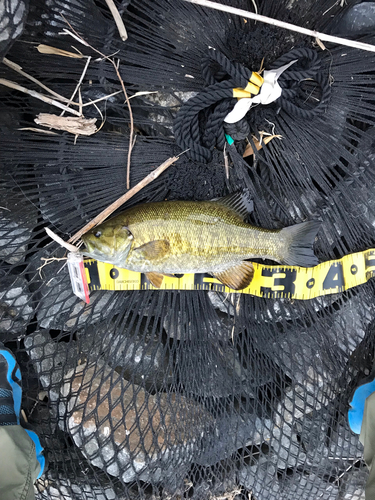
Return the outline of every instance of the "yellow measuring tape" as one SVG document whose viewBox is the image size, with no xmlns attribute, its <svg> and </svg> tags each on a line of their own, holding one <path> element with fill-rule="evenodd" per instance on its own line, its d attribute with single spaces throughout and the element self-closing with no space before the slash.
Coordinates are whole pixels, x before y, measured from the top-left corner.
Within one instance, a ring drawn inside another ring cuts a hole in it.
<svg viewBox="0 0 375 500">
<path fill-rule="evenodd" d="M 311 268 L 305 268 L 294 266 L 285 266 L 279 265 L 271 266 L 254 263 L 254 278 L 248 287 L 240 291 L 232 290 L 211 276 L 204 274 L 186 274 L 178 278 L 164 277 L 161 289 L 166 290 L 212 290 L 231 293 L 243 293 L 268 298 L 286 298 L 306 300 L 320 296 L 342 292 L 366 282 L 375 275 L 375 249 L 370 249 L 365 251 L 347 255 L 340 259 L 325 262 Z M 130 271 L 103 262 L 87 259 L 84 263 L 88 284 L 90 290 L 135 290 L 158 289 L 151 285 L 143 274 Z"/>
</svg>

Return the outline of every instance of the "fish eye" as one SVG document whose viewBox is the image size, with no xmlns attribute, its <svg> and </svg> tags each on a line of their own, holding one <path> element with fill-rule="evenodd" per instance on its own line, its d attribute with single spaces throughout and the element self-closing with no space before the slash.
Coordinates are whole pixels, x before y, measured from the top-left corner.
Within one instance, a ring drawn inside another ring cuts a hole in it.
<svg viewBox="0 0 375 500">
<path fill-rule="evenodd" d="M 101 231 L 97 231 L 94 235 L 96 238 L 100 238 L 101 234 L 102 234 Z"/>
</svg>

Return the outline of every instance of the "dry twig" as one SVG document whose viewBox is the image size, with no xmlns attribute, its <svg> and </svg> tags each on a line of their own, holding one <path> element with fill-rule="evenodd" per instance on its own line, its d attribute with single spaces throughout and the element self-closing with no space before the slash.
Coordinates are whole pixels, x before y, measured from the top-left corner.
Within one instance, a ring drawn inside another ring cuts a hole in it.
<svg viewBox="0 0 375 500">
<path fill-rule="evenodd" d="M 68 112 L 77 116 L 81 116 L 79 112 L 66 106 L 58 101 L 38 92 L 28 89 L 16 83 L 6 79 L 0 78 L 0 84 L 27 94 L 49 104 L 64 110 Z"/>
<path fill-rule="evenodd" d="M 23 131 L 28 131 L 39 132 L 50 135 L 58 135 L 58 134 L 49 130 L 39 129 L 35 127 L 25 127 L 17 129 Z"/>
<path fill-rule="evenodd" d="M 37 269 L 39 273 L 40 278 L 43 279 L 43 277 L 41 273 L 41 270 L 46 266 L 50 264 L 55 261 L 58 261 L 67 260 L 67 257 L 62 257 L 60 258 L 56 257 L 52 257 L 48 258 L 41 257 L 41 260 L 45 262 L 39 267 Z"/>
<path fill-rule="evenodd" d="M 301 33 L 308 36 L 312 36 L 313 38 L 325 41 L 373 52 L 375 52 L 375 45 L 365 43 L 354 40 L 351 40 L 322 33 L 279 20 L 254 13 L 241 9 L 236 8 L 226 5 L 219 4 L 209 0 L 184 0 L 187 2 L 229 13 L 282 28 L 287 30 Z"/>
<path fill-rule="evenodd" d="M 120 82 L 127 104 L 129 113 L 130 121 L 130 132 L 128 153 L 127 170 L 127 189 L 131 188 L 130 187 L 130 166 L 133 143 L 134 127 L 133 116 L 129 98 L 126 91 L 125 86 L 118 69 L 119 62 L 116 64 L 114 60 L 105 55 L 95 48 L 93 47 L 81 37 L 62 14 L 61 15 L 64 20 L 69 26 L 73 33 L 69 32 L 68 30 L 64 29 L 64 31 L 80 41 L 86 46 L 90 47 L 93 50 L 107 60 L 112 64 L 116 72 L 116 74 Z"/>
<path fill-rule="evenodd" d="M 124 41 L 126 41 L 128 37 L 126 29 L 122 19 L 113 0 L 106 0 L 106 2 L 110 10 L 115 22 L 121 38 Z"/>
<path fill-rule="evenodd" d="M 82 108 L 87 106 L 92 105 L 101 101 L 106 100 L 124 91 L 120 90 L 113 93 L 103 97 L 96 99 L 96 100 L 85 103 L 82 104 Z M 149 94 L 157 93 L 157 91 L 141 91 L 137 92 L 131 96 L 129 96 L 129 100 L 135 97 L 136 97 Z"/>
<path fill-rule="evenodd" d="M 179 156 L 169 158 L 147 176 L 144 179 L 114 202 L 76 233 L 68 240 L 68 244 L 77 242 L 81 237 L 85 233 L 97 225 L 101 223 L 106 219 L 117 209 L 143 188 L 154 180 L 171 165 L 179 159 Z"/>
<path fill-rule="evenodd" d="M 48 92 L 52 95 L 57 99 L 65 103 L 69 103 L 68 105 L 72 103 L 69 99 L 66 98 L 55 92 L 51 89 L 46 86 L 41 82 L 27 73 L 22 70 L 21 66 L 15 63 L 4 57 L 2 62 L 7 66 L 36 84 Z M 73 103 L 73 104 L 77 105 L 77 103 Z"/>
<path fill-rule="evenodd" d="M 224 154 L 224 164 L 225 168 L 226 178 L 229 179 L 229 162 L 228 155 L 226 149 L 226 142 L 224 145 L 223 156 Z"/>
<path fill-rule="evenodd" d="M 346 2 L 346 0 L 337 0 L 335 3 L 324 12 L 323 12 L 322 16 L 326 15 L 327 13 L 337 5 L 339 4 L 341 8 L 343 7 Z"/>
<path fill-rule="evenodd" d="M 86 63 L 80 78 L 70 99 L 68 102 L 67 106 L 69 106 L 73 101 L 74 97 L 82 83 L 84 77 L 86 73 L 88 67 L 91 60 L 91 56 L 90 55 L 87 59 Z M 80 101 L 79 106 L 80 106 L 79 110 L 82 115 L 82 105 Z M 64 113 L 64 110 L 61 114 L 62 117 Z"/>
<path fill-rule="evenodd" d="M 122 93 L 122 90 L 120 90 L 113 93 L 97 99 L 92 101 L 91 99 L 89 102 L 85 103 L 82 104 L 82 108 L 91 105 L 93 105 L 101 101 L 106 100 L 120 93 Z"/>
</svg>

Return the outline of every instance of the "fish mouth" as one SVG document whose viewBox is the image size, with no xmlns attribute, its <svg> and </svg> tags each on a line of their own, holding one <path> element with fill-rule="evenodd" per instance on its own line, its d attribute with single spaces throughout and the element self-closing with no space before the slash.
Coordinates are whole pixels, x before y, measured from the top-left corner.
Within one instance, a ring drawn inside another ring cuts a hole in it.
<svg viewBox="0 0 375 500">
<path fill-rule="evenodd" d="M 107 263 L 118 266 L 118 259 L 114 259 L 107 256 L 107 255 L 97 251 L 95 248 L 91 250 L 89 248 L 85 248 L 80 251 L 80 253 L 85 257 L 86 257 L 99 261 L 106 263 Z"/>
<path fill-rule="evenodd" d="M 123 267 L 125 261 L 129 253 L 129 249 L 119 255 L 109 255 L 108 253 L 100 251 L 93 245 L 89 245 L 85 244 L 85 248 L 79 251 L 83 256 L 89 258 L 102 262 L 106 263 L 111 264 L 118 267 Z"/>
<path fill-rule="evenodd" d="M 100 257 L 104 257 L 105 253 L 100 251 L 89 239 L 85 240 L 83 237 L 82 240 L 84 243 L 85 247 L 81 250 L 81 254 L 87 257 L 89 257 L 97 260 L 101 260 Z"/>
<path fill-rule="evenodd" d="M 87 242 L 83 240 L 85 245 L 81 252 L 83 255 L 91 257 L 94 255 L 97 255 L 101 252 L 98 252 L 97 248 L 88 241 Z"/>
</svg>

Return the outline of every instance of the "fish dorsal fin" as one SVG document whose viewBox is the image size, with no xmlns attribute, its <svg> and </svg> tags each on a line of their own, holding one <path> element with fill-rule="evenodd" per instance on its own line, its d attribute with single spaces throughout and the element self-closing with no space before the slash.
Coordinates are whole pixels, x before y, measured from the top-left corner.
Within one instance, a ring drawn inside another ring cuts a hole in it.
<svg viewBox="0 0 375 500">
<path fill-rule="evenodd" d="M 254 272 L 254 268 L 252 262 L 244 261 L 220 273 L 215 273 L 214 276 L 225 285 L 232 289 L 237 290 L 241 290 L 245 288 L 249 285 L 253 278 Z"/>
<path fill-rule="evenodd" d="M 138 247 L 133 250 L 134 252 L 141 253 L 143 258 L 150 261 L 156 260 L 163 257 L 168 253 L 170 249 L 170 245 L 169 241 L 165 240 L 155 240 L 144 244 Z"/>
<path fill-rule="evenodd" d="M 244 190 L 236 192 L 221 198 L 217 198 L 210 201 L 218 203 L 231 209 L 237 213 L 243 220 L 253 211 L 254 206 L 248 190 L 244 188 Z"/>
<path fill-rule="evenodd" d="M 161 287 L 163 280 L 163 274 L 158 273 L 154 272 L 148 272 L 150 273 L 146 273 L 146 277 L 154 287 L 159 288 Z"/>
</svg>

